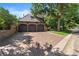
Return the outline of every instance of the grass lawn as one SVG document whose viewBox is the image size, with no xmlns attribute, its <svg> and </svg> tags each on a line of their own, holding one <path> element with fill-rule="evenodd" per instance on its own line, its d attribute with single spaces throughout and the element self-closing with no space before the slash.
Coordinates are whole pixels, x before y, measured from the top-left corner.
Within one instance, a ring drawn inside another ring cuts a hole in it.
<svg viewBox="0 0 79 59">
<path fill-rule="evenodd" d="M 68 35 L 69 33 L 68 32 L 60 31 L 49 31 L 58 35 L 64 36 L 64 37 Z"/>
</svg>

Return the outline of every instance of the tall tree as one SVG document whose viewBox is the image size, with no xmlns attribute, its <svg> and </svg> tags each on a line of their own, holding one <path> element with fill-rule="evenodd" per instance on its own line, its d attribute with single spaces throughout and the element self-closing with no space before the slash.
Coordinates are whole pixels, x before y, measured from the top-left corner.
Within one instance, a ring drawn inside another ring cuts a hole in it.
<svg viewBox="0 0 79 59">
<path fill-rule="evenodd" d="M 0 8 L 0 22 L 1 20 L 0 25 L 1 26 L 6 29 L 10 27 L 12 24 L 16 24 L 17 23 L 17 19 L 16 16 L 13 15 L 9 13 L 9 11 L 1 7 Z M 6 26 L 3 26 L 4 25 Z"/>
<path fill-rule="evenodd" d="M 43 15 L 44 19 L 45 19 L 45 23 L 51 27 L 53 27 L 57 26 L 56 30 L 57 29 L 59 32 L 62 28 L 62 30 L 70 29 L 68 28 L 73 28 L 76 24 L 78 20 L 75 20 L 78 19 L 79 19 L 78 17 L 78 13 L 79 5 L 77 4 L 73 4 L 69 3 L 71 4 L 59 3 L 51 3 L 53 4 L 49 3 L 41 4 L 37 3 L 39 4 L 33 4 L 32 9 L 32 14 L 36 15 L 40 15 L 38 14 Z M 52 25 L 55 24 L 55 26 Z M 76 19 L 74 19 L 75 17 Z M 39 6 L 38 7 L 38 5 L 39 5 Z M 42 7 L 41 8 L 41 6 L 42 6 Z M 53 23 L 50 23 L 51 22 Z M 55 22 L 55 23 L 54 24 L 54 22 Z M 50 26 L 50 24 L 51 24 L 51 25 Z"/>
</svg>

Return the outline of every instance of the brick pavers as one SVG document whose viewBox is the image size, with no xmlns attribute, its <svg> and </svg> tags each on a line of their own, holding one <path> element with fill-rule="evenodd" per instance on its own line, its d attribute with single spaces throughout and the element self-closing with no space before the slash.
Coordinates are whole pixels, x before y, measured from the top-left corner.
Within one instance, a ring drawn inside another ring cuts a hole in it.
<svg viewBox="0 0 79 59">
<path fill-rule="evenodd" d="M 39 42 L 41 45 L 47 43 L 45 42 L 50 43 L 53 45 L 55 45 L 64 38 L 64 37 L 52 34 L 49 32 L 23 32 L 19 33 L 21 32 L 15 34 L 15 35 L 8 39 L 11 44 L 17 44 L 15 43 L 19 44 L 17 43 L 22 42 L 25 40 L 29 40 L 28 39 L 35 41 L 33 42 Z M 7 40 L 7 42 L 8 42 L 8 41 Z M 4 43 L 5 43 L 5 42 L 4 41 Z"/>
<path fill-rule="evenodd" d="M 50 32 L 33 32 L 32 33 L 30 32 L 30 33 L 28 33 L 29 36 L 32 36 L 32 39 L 34 42 L 40 42 L 41 44 L 45 44 L 47 42 L 47 43 L 51 43 L 53 45 L 57 44 L 59 41 L 61 41 L 64 37 L 52 34 Z M 26 34 L 27 34 L 27 33 Z"/>
<path fill-rule="evenodd" d="M 27 54 L 27 51 L 29 49 L 30 45 L 26 44 L 24 42 L 26 42 L 29 39 L 29 40 L 32 40 L 33 42 L 39 42 L 42 45 L 46 43 L 51 43 L 54 47 L 58 42 L 60 42 L 64 37 L 52 34 L 50 32 L 20 32 L 15 34 L 16 34 L 9 38 L 9 39 L 6 39 L 6 41 L 3 40 L 3 42 L 1 42 L 3 44 L 0 46 L 0 49 L 2 49 L 3 50 L 3 52 L 5 52 L 11 50 L 12 49 L 14 52 L 12 52 L 13 54 L 10 54 L 10 55 L 19 55 L 19 54 L 16 54 L 16 53 L 20 53 L 20 56 L 22 54 L 22 55 L 26 55 Z M 6 55 L 5 53 L 4 55 Z M 2 55 L 2 52 L 1 55 Z M 9 49 L 7 50 L 7 49 Z M 14 53 L 15 52 L 15 54 Z M 35 43 L 34 43 L 35 44 Z M 18 51 L 18 52 L 17 51 Z M 11 53 L 11 52 L 10 52 Z M 22 53 L 23 53 L 23 54 Z M 34 53 L 35 54 L 35 53 Z M 7 54 L 8 55 L 8 54 Z"/>
</svg>

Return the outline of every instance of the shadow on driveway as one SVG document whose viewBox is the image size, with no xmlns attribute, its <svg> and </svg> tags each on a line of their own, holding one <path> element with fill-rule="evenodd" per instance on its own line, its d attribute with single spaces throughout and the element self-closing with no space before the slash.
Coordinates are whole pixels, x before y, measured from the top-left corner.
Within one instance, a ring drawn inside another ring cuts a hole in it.
<svg viewBox="0 0 79 59">
<path fill-rule="evenodd" d="M 10 44 L 14 44 L 20 42 L 31 40 L 32 42 L 32 37 L 34 37 L 26 34 L 27 35 L 23 35 L 26 33 L 19 33 L 19 32 L 15 34 L 7 39 L 4 39 L 0 41 L 0 46 L 5 46 Z"/>
</svg>

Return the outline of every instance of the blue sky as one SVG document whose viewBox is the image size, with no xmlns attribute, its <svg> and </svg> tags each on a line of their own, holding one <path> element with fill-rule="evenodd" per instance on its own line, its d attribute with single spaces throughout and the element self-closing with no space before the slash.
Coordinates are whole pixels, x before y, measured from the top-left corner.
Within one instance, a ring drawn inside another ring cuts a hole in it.
<svg viewBox="0 0 79 59">
<path fill-rule="evenodd" d="M 10 13 L 16 15 L 18 17 L 23 17 L 23 15 L 31 14 L 31 10 L 30 10 L 32 6 L 32 4 L 30 3 L 0 3 L 0 7 L 2 7 L 8 10 L 9 10 Z"/>
</svg>

